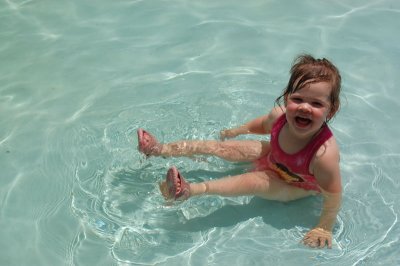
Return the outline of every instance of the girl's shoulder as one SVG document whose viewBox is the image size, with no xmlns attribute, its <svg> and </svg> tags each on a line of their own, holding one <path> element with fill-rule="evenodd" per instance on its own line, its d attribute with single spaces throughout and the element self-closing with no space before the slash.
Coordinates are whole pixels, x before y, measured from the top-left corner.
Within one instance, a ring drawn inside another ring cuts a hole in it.
<svg viewBox="0 0 400 266">
<path fill-rule="evenodd" d="M 283 106 L 274 106 L 276 107 L 272 108 L 269 114 L 271 117 L 271 118 L 273 121 L 274 122 L 286 112 L 286 108 Z"/>
<path fill-rule="evenodd" d="M 317 164 L 324 165 L 328 165 L 332 163 L 332 162 L 336 162 L 339 163 L 340 158 L 340 154 L 339 147 L 334 136 L 332 135 L 331 137 L 322 144 L 316 152 L 313 159 L 311 163 L 315 166 Z"/>
<path fill-rule="evenodd" d="M 285 107 L 281 106 L 276 106 L 272 109 L 271 109 L 266 118 L 264 121 L 264 128 L 268 131 L 266 132 L 271 132 L 273 124 L 275 123 L 277 119 L 283 115 L 286 111 Z"/>
<path fill-rule="evenodd" d="M 326 152 L 328 152 L 334 154 L 338 154 L 339 152 L 339 150 L 338 145 L 334 136 L 332 135 L 330 138 L 325 141 L 323 145 L 318 149 L 316 153 L 316 157 L 320 157 L 322 155 Z"/>
</svg>

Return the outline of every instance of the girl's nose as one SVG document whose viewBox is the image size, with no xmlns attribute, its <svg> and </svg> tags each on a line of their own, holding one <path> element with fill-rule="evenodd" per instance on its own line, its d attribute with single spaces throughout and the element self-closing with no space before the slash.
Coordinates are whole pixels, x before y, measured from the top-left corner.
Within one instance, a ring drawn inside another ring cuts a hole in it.
<svg viewBox="0 0 400 266">
<path fill-rule="evenodd" d="M 310 105 L 307 103 L 303 103 L 299 105 L 299 110 L 303 112 L 308 112 L 312 111 L 310 109 Z"/>
</svg>

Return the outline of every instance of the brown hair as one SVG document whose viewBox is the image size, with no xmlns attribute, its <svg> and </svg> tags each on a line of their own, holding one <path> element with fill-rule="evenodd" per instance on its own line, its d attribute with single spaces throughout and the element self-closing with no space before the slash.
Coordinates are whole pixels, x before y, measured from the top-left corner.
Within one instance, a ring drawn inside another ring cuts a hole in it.
<svg viewBox="0 0 400 266">
<path fill-rule="evenodd" d="M 286 97 L 299 90 L 308 84 L 325 81 L 330 83 L 332 87 L 331 96 L 330 94 L 331 109 L 326 122 L 331 120 L 340 107 L 340 103 L 341 77 L 339 71 L 330 61 L 324 58 L 322 59 L 316 59 L 310 55 L 300 55 L 295 59 L 290 71 L 291 76 L 287 85 L 280 96 L 275 100 L 275 104 L 279 105 L 286 104 Z"/>
</svg>

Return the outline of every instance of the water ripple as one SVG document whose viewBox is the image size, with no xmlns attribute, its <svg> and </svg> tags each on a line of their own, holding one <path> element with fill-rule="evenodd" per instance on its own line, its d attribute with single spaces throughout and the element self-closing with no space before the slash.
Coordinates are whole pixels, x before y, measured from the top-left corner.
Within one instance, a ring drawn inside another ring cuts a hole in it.
<svg viewBox="0 0 400 266">
<path fill-rule="evenodd" d="M 71 265 L 141 264 L 146 265 L 321 265 L 398 264 L 399 228 L 399 152 L 396 90 L 398 62 L 396 23 L 400 10 L 396 1 L 374 1 L 352 4 L 342 2 L 315 4 L 315 0 L 289 5 L 276 1 L 252 1 L 244 3 L 169 1 L 124 1 L 96 4 L 86 2 L 6 0 L 0 11 L 3 21 L 0 34 L 2 63 L 0 95 L 1 108 L 0 150 L 2 175 L 0 193 L 2 244 L 0 264 Z M 217 139 L 219 129 L 240 124 L 265 112 L 284 86 L 292 56 L 303 51 L 332 57 L 343 71 L 343 89 L 349 103 L 332 126 L 342 148 L 343 206 L 334 229 L 333 250 L 315 250 L 304 247 L 300 242 L 303 236 L 318 220 L 322 200 L 313 198 L 286 204 L 276 203 L 248 197 L 229 199 L 218 197 L 195 198 L 181 204 L 166 205 L 159 192 L 157 184 L 171 165 L 177 165 L 192 182 L 240 173 L 244 169 L 214 158 L 169 158 L 145 158 L 137 152 L 136 128 L 144 126 L 165 142 L 180 139 Z M 21 250 L 29 250 L 27 256 L 19 256 Z"/>
</svg>

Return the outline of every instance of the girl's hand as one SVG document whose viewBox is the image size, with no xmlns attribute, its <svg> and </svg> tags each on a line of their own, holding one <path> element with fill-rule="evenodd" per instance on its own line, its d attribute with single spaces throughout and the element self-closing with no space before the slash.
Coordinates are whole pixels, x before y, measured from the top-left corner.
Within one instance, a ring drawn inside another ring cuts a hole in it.
<svg viewBox="0 0 400 266">
<path fill-rule="evenodd" d="M 240 133 L 239 134 L 238 130 L 234 129 L 226 129 L 221 131 L 220 132 L 220 138 L 223 142 L 226 139 L 233 138 L 239 135 Z"/>
<path fill-rule="evenodd" d="M 326 244 L 328 248 L 332 248 L 332 232 L 326 230 L 318 227 L 311 230 L 304 236 L 303 241 L 304 244 L 313 248 L 321 248 L 325 247 Z"/>
</svg>

